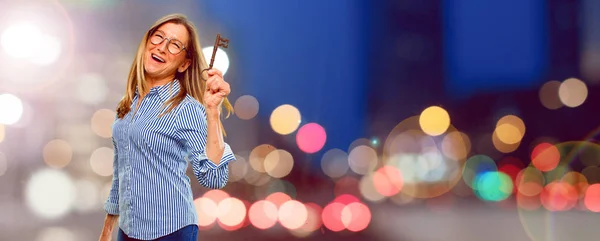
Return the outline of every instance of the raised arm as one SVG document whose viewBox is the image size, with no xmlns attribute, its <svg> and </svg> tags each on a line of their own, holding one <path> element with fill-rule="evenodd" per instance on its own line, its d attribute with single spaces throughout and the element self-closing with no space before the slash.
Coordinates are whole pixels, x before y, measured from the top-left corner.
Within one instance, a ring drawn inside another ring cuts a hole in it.
<svg viewBox="0 0 600 241">
<path fill-rule="evenodd" d="M 177 118 L 177 123 L 178 127 L 177 137 L 187 149 L 194 174 L 200 184 L 208 188 L 220 189 L 226 186 L 229 176 L 228 163 L 236 159 L 228 144 L 222 142 L 223 150 L 214 149 L 213 145 L 207 145 L 207 138 L 209 132 L 221 131 L 219 129 L 213 130 L 213 125 L 207 125 L 207 116 L 203 106 L 196 103 L 184 103 L 180 112 Z M 212 154 L 210 159 L 208 153 Z"/>
</svg>

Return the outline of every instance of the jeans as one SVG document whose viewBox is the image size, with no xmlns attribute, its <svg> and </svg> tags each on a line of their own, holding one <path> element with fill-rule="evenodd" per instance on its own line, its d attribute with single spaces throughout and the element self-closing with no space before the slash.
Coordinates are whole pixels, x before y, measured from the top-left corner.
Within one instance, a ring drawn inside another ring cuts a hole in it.
<svg viewBox="0 0 600 241">
<path fill-rule="evenodd" d="M 194 225 L 188 225 L 172 233 L 162 237 L 154 240 L 156 241 L 197 241 L 198 235 L 198 226 Z M 120 229 L 117 237 L 117 241 L 139 241 L 141 240 L 130 238 Z"/>
</svg>

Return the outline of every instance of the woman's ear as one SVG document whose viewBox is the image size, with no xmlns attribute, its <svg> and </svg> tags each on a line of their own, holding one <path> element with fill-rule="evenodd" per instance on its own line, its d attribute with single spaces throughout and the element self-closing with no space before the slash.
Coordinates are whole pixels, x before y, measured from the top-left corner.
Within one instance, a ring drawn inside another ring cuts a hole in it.
<svg viewBox="0 0 600 241">
<path fill-rule="evenodd" d="M 178 72 L 182 73 L 183 72 L 190 66 L 191 62 L 192 61 L 188 58 L 187 57 L 183 64 L 179 67 L 178 68 Z"/>
</svg>

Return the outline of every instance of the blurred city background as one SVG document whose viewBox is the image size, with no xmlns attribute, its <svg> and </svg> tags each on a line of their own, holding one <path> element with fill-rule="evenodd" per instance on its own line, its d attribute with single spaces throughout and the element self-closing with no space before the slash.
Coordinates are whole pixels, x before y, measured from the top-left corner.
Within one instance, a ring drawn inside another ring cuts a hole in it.
<svg viewBox="0 0 600 241">
<path fill-rule="evenodd" d="M 160 1 L 156 0 L 0 0 L 0 241 L 62 241 L 97 240 L 105 217 L 102 206 L 110 189 L 113 153 L 111 130 L 116 105 L 124 93 L 127 75 L 142 34 L 161 16 L 175 12 L 185 14 L 197 24 L 204 51 L 210 56 L 216 33 L 230 39 L 229 47 L 217 51 L 215 67 L 225 72 L 225 80 L 231 83 L 235 114 L 223 122 L 228 134 L 227 139 L 238 159 L 230 165 L 230 182 L 223 190 L 208 190 L 198 185 L 189 169 L 200 225 L 199 240 L 363 240 L 466 241 L 493 240 L 578 241 L 598 239 L 600 218 L 600 112 L 600 0 L 291 0 L 287 1 L 199 0 Z"/>
</svg>

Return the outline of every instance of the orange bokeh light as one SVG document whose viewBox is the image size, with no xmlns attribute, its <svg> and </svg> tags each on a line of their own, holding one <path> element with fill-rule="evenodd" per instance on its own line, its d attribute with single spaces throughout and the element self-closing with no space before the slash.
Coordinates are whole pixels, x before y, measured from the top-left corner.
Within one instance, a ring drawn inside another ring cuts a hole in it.
<svg viewBox="0 0 600 241">
<path fill-rule="evenodd" d="M 399 193 L 401 190 L 404 182 L 400 170 L 392 166 L 388 166 L 386 165 L 377 170 L 373 175 L 373 183 L 375 188 L 377 192 L 384 196 L 389 197 L 393 196 Z"/>
<path fill-rule="evenodd" d="M 589 185 L 585 193 L 584 201 L 585 207 L 589 210 L 593 212 L 600 212 L 600 184 L 596 183 L 598 184 Z"/>
<path fill-rule="evenodd" d="M 533 166 L 542 171 L 546 172 L 550 171 L 554 169 L 558 166 L 560 159 L 560 153 L 557 147 L 549 143 L 539 143 L 533 150 L 531 154 L 532 164 Z"/>
<path fill-rule="evenodd" d="M 572 209 L 577 203 L 578 198 L 578 194 L 575 188 L 571 185 L 567 183 L 563 182 L 559 182 L 555 181 L 548 184 L 542 191 L 540 197 L 541 202 L 544 207 L 550 211 L 566 211 Z"/>
</svg>

